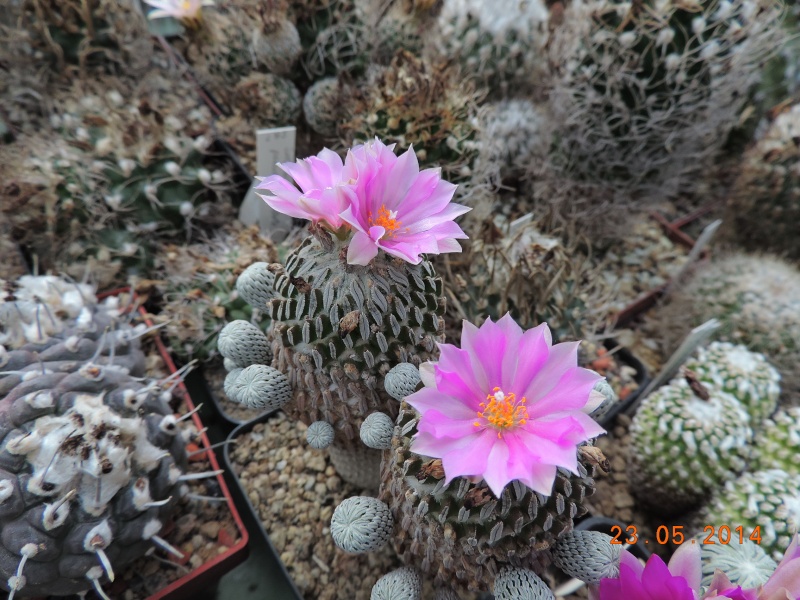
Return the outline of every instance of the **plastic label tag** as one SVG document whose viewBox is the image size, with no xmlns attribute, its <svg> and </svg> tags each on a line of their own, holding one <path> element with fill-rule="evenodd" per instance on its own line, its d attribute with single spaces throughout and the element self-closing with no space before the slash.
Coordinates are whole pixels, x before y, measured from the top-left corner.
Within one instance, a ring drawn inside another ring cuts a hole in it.
<svg viewBox="0 0 800 600">
<path fill-rule="evenodd" d="M 257 176 L 264 177 L 281 172 L 278 168 L 276 162 L 291 162 L 295 160 L 296 127 L 292 126 L 256 130 Z M 247 225 L 258 224 L 262 235 L 268 236 L 275 241 L 280 241 L 287 236 L 292 226 L 292 218 L 288 216 L 273 210 L 256 193 L 254 187 L 259 184 L 259 180 L 254 180 L 240 208 L 239 219 Z"/>
</svg>

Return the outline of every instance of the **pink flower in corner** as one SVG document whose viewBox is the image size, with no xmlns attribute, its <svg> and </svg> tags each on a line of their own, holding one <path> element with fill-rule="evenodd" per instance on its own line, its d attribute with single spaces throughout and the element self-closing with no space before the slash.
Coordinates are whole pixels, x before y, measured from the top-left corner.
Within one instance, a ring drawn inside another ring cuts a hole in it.
<svg viewBox="0 0 800 600">
<path fill-rule="evenodd" d="M 315 223 L 326 222 L 334 231 L 343 225 L 341 214 L 350 203 L 349 197 L 353 183 L 352 179 L 356 173 L 351 167 L 346 167 L 337 153 L 325 148 L 318 155 L 303 159 L 293 163 L 279 163 L 279 167 L 289 175 L 300 189 L 283 177 L 275 175 L 260 179 L 260 184 L 254 189 L 268 191 L 271 195 L 259 194 L 266 203 L 276 211 L 297 218 L 308 219 Z"/>
<path fill-rule="evenodd" d="M 627 549 L 622 552 L 620 558 L 620 572 L 618 578 L 601 580 L 598 590 L 592 595 L 595 600 L 697 600 L 702 576 L 699 546 L 695 544 L 684 544 L 675 552 L 668 567 L 658 555 L 652 555 L 644 567 Z"/>
<path fill-rule="evenodd" d="M 342 219 L 356 230 L 348 248 L 347 262 L 351 264 L 366 265 L 377 255 L 379 249 L 414 264 L 421 263 L 421 254 L 435 254 L 462 251 L 456 240 L 468 237 L 453 220 L 471 209 L 451 202 L 456 186 L 441 179 L 440 169 L 427 169 L 420 171 L 416 155 L 412 148 L 399 156 L 394 155 L 393 145 L 387 146 L 377 139 L 371 142 L 352 148 L 344 163 L 356 173 L 351 203 L 342 214 Z"/>
<path fill-rule="evenodd" d="M 169 17 L 184 21 L 198 21 L 201 17 L 201 11 L 203 6 L 214 6 L 213 0 L 144 0 L 144 3 L 156 9 L 148 13 L 148 19 L 155 19 Z"/>
<path fill-rule="evenodd" d="M 441 459 L 447 483 L 456 477 L 482 476 L 497 498 L 508 483 L 517 479 L 536 492 L 550 496 L 558 466 L 578 473 L 577 445 L 605 432 L 587 413 L 597 407 L 590 402 L 590 393 L 601 376 L 577 366 L 578 342 L 553 345 L 549 327 L 545 324 L 524 332 L 508 314 L 495 323 L 488 319 L 480 328 L 464 321 L 461 349 L 449 344 L 439 344 L 440 360 L 420 369 L 426 386 L 405 399 L 421 414 L 411 448 L 414 453 Z"/>
</svg>

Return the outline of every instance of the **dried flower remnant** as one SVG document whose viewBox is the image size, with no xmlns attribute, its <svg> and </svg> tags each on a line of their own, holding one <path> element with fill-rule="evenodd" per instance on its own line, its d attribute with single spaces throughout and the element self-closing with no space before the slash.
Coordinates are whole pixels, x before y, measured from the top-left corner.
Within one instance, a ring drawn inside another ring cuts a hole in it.
<svg viewBox="0 0 800 600">
<path fill-rule="evenodd" d="M 462 348 L 440 343 L 440 359 L 434 366 L 432 374 L 423 372 L 426 387 L 408 397 L 406 401 L 422 414 L 411 450 L 422 455 L 441 458 L 447 483 L 459 476 L 482 476 L 497 498 L 508 483 L 517 479 L 538 493 L 550 496 L 558 467 L 578 472 L 577 446 L 605 432 L 587 415 L 594 407 L 590 401 L 590 392 L 601 376 L 577 366 L 578 342 L 553 345 L 549 328 L 544 324 L 524 332 L 508 314 L 495 323 L 488 319 L 479 329 L 465 320 L 462 335 Z"/>
</svg>

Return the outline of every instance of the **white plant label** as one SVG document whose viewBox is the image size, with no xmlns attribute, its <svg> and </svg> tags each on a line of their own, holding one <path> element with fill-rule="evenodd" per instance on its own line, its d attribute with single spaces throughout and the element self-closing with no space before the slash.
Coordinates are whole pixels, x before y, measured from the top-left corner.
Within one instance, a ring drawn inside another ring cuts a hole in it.
<svg viewBox="0 0 800 600">
<path fill-rule="evenodd" d="M 278 162 L 293 162 L 296 158 L 295 148 L 296 136 L 296 128 L 292 126 L 256 130 L 257 176 L 264 177 L 275 174 L 280 172 L 277 166 Z M 268 236 L 275 241 L 280 241 L 287 236 L 292 226 L 292 218 L 273 210 L 257 195 L 254 188 L 260 182 L 256 179 L 252 184 L 240 208 L 239 219 L 247 225 L 258 224 L 262 235 Z"/>
</svg>

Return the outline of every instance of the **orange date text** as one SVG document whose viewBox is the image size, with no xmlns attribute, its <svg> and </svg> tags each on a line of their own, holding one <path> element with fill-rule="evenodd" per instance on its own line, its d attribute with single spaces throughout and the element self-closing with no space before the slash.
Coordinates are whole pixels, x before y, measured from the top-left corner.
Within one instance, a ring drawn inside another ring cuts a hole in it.
<svg viewBox="0 0 800 600">
<path fill-rule="evenodd" d="M 669 527 L 665 525 L 661 525 L 656 529 L 654 542 L 659 545 L 691 543 L 699 543 L 705 545 L 726 545 L 737 541 L 741 544 L 746 539 L 761 544 L 761 535 L 760 526 L 756 526 L 749 534 L 742 525 L 732 528 L 727 525 L 715 526 L 708 525 L 704 527 L 703 534 L 695 538 L 687 539 L 684 533 L 684 526 L 680 525 Z M 636 525 L 629 525 L 623 529 L 620 525 L 613 525 L 611 529 L 612 538 L 610 544 L 620 545 L 624 544 L 633 545 L 639 542 L 649 544 L 652 540 L 640 538 Z"/>
</svg>

